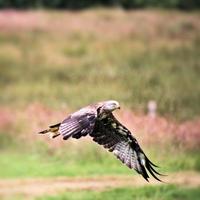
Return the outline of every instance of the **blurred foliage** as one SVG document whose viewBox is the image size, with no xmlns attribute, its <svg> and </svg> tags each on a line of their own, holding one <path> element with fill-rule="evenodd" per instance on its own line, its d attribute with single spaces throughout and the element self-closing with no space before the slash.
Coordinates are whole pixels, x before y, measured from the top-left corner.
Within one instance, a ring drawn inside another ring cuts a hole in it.
<svg viewBox="0 0 200 200">
<path fill-rule="evenodd" d="M 17 8 L 54 8 L 65 9 L 63 8 L 72 9 L 78 9 L 87 8 L 93 6 L 115 6 L 122 7 L 127 9 L 138 8 L 154 7 L 167 8 L 175 8 L 188 10 L 189 9 L 196 9 L 200 7 L 200 3 L 199 0 L 166 0 L 162 1 L 156 0 L 81 0 L 77 1 L 73 0 L 50 0 L 52 1 L 44 0 L 0 0 L 0 8 L 6 8 L 10 7 Z"/>
<path fill-rule="evenodd" d="M 53 121 L 53 117 L 46 117 L 53 115 L 57 121 L 70 111 L 96 101 L 108 99 L 116 99 L 126 106 L 127 112 L 145 112 L 148 101 L 154 99 L 158 105 L 158 112 L 163 115 L 178 120 L 187 120 L 200 116 L 200 57 L 199 14 L 195 12 L 190 14 L 181 12 L 173 11 L 169 13 L 165 11 L 147 11 L 131 12 L 111 11 L 96 9 L 95 11 L 75 12 L 66 13 L 53 11 L 44 13 L 36 12 L 41 17 L 35 24 L 34 17 L 34 12 L 25 12 L 5 11 L 5 23 L 0 24 L 1 29 L 0 36 L 0 127 L 0 179 L 42 177 L 76 176 L 95 177 L 106 175 L 116 176 L 137 174 L 122 164 L 113 154 L 92 142 L 90 137 L 65 142 L 58 138 L 51 140 L 35 134 L 42 126 L 49 124 Z M 194 141 L 198 140 L 198 134 L 192 135 L 190 128 L 177 141 L 173 137 L 176 133 L 172 133 L 169 141 L 165 131 L 160 138 L 157 133 L 152 135 L 148 133 L 148 138 L 154 138 L 158 142 L 141 145 L 147 156 L 160 167 L 159 172 L 166 174 L 187 170 L 200 172 L 200 154 L 199 147 L 192 149 L 187 147 Z M 179 199 L 184 200 L 199 199 L 199 188 L 168 185 L 133 188 L 121 188 L 102 191 L 80 191 L 55 194 L 35 198 L 43 200 L 63 199 L 88 199 L 106 199 L 110 200 L 115 199 L 172 200 Z M 28 1 L 24 0 L 6 1 L 0 0 L 0 7 L 7 7 L 14 6 L 18 8 L 36 7 L 79 8 L 90 6 L 92 1 L 82 1 L 81 6 L 79 1 L 65 1 L 61 7 L 60 1 Z M 127 8 L 152 6 L 143 0 L 131 1 L 123 0 L 123 6 Z M 152 1 L 152 5 L 171 7 L 177 6 L 178 0 L 164 1 Z M 101 1 L 102 4 L 116 4 L 120 5 L 121 1 L 114 1 Z M 19 194 L 13 199 L 28 199 L 27 195 Z M 190 6 L 186 4 L 180 8 L 194 8 L 191 1 L 187 1 Z M 144 141 L 140 132 L 137 137 L 140 144 Z M 125 122 L 130 125 L 132 122 L 131 118 Z M 182 138 L 187 135 L 192 140 L 188 140 Z M 9 12 L 13 18 L 18 20 L 10 20 Z M 19 15 L 27 20 L 21 21 Z M 181 139 L 189 143 L 181 143 Z M 168 129 L 170 124 L 165 124 Z M 4 198 L 1 193 L 0 199 Z M 38 106 L 34 107 L 35 102 Z"/>
<path fill-rule="evenodd" d="M 194 118 L 200 114 L 200 108 L 199 104 L 200 96 L 199 62 L 200 44 L 199 37 L 187 40 L 183 43 L 177 43 L 173 42 L 166 45 L 159 44 L 160 40 L 155 41 L 151 43 L 150 38 L 131 37 L 127 36 L 122 40 L 111 40 L 95 37 L 90 39 L 82 35 L 74 36 L 53 34 L 48 35 L 42 32 L 27 32 L 26 34 L 22 33 L 0 34 L 0 71 L 1 75 L 0 84 L 4 95 L 0 95 L 0 105 L 7 105 L 22 106 L 36 102 L 40 102 L 50 107 L 60 108 L 62 106 L 74 109 L 78 108 L 93 102 L 108 99 L 115 99 L 136 111 L 145 112 L 148 101 L 152 99 L 158 103 L 158 112 L 163 115 L 172 117 L 173 119 L 184 120 Z"/>
<path fill-rule="evenodd" d="M 200 98 L 199 59 L 200 45 L 198 13 L 186 13 L 174 11 L 169 13 L 164 11 L 150 11 L 128 12 L 100 10 L 91 10 L 79 13 L 67 12 L 39 12 L 40 20 L 33 22 L 35 12 L 11 12 L 11 16 L 20 20 L 13 21 L 6 17 L 0 35 L 0 86 L 1 90 L 0 101 L 1 108 L 8 108 L 8 110 L 1 109 L 0 158 L 0 166 L 5 170 L 0 170 L 0 177 L 5 178 L 11 177 L 68 176 L 88 176 L 108 174 L 132 174 L 133 172 L 121 164 L 114 156 L 90 141 L 78 141 L 70 140 L 65 143 L 61 141 L 57 144 L 58 140 L 47 141 L 45 136 L 43 142 L 37 142 L 41 137 L 35 134 L 40 128 L 53 122 L 47 115 L 53 115 L 55 120 L 60 120 L 69 112 L 90 103 L 107 99 L 117 99 L 128 111 L 145 112 L 148 101 L 154 99 L 158 105 L 158 112 L 173 119 L 188 120 L 199 116 L 200 112 L 199 102 Z M 161 172 L 188 170 L 200 170 L 199 149 L 189 149 L 172 141 L 166 140 L 164 133 L 163 137 L 166 145 L 154 144 L 151 151 L 149 146 L 144 150 L 152 161 L 162 167 Z M 36 102 L 48 109 L 43 117 L 43 108 L 37 109 L 31 108 Z M 22 16 L 27 24 L 21 24 L 20 29 L 15 23 L 12 27 L 11 23 L 20 22 Z M 60 117 L 57 112 L 64 112 Z M 26 113 L 23 108 L 29 108 Z M 190 137 L 197 140 L 195 135 Z M 74 30 L 74 23 L 78 28 Z M 155 132 L 153 138 L 157 137 Z M 23 111 L 25 115 L 20 115 Z M 191 130 L 186 131 L 190 134 Z"/>
</svg>

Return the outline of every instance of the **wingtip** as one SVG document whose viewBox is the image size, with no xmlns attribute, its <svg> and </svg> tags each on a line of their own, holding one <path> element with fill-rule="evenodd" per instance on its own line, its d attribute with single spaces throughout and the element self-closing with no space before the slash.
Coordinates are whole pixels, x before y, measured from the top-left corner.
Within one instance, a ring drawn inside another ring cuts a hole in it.
<svg viewBox="0 0 200 200">
<path fill-rule="evenodd" d="M 157 181 L 162 182 L 164 182 L 162 180 L 155 175 L 156 174 L 160 176 L 161 176 L 163 175 L 158 172 L 152 167 L 150 162 L 147 162 L 145 167 L 146 167 L 148 171 Z"/>
<path fill-rule="evenodd" d="M 144 177 L 144 178 L 149 184 L 149 179 Z"/>
<path fill-rule="evenodd" d="M 155 173 L 160 176 L 168 176 L 166 175 L 158 172 L 149 164 L 147 164 L 151 170 Z"/>
<path fill-rule="evenodd" d="M 157 168 L 161 168 L 159 166 L 155 164 L 147 158 L 146 154 L 145 156 L 147 161 L 153 166 Z"/>
</svg>

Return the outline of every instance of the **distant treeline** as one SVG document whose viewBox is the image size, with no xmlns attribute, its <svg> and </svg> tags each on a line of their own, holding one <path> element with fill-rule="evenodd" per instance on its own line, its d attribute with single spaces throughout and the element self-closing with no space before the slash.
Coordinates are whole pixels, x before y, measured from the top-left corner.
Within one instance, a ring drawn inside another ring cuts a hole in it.
<svg viewBox="0 0 200 200">
<path fill-rule="evenodd" d="M 44 8 L 65 9 L 81 9 L 98 6 L 115 7 L 121 7 L 126 9 L 145 8 L 151 7 L 154 8 L 166 8 L 179 9 L 183 9 L 187 10 L 196 9 L 200 8 L 200 0 L 0 0 L 0 8 L 16 8 L 20 9 L 33 8 Z"/>
</svg>

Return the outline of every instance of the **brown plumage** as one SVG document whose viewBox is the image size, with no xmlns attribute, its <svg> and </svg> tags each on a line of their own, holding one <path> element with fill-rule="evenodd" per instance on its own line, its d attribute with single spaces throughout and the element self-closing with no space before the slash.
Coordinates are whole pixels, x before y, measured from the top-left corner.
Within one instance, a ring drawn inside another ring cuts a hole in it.
<svg viewBox="0 0 200 200">
<path fill-rule="evenodd" d="M 113 153 L 117 158 L 131 169 L 134 169 L 140 174 L 148 181 L 149 178 L 148 171 L 156 180 L 161 181 L 156 175 L 162 175 L 154 169 L 155 165 L 149 160 L 139 145 L 136 139 L 132 136 L 131 132 L 116 119 L 112 113 L 116 109 L 120 108 L 118 101 L 109 100 L 111 101 L 106 101 L 97 103 L 83 108 L 76 112 L 70 115 L 62 122 L 55 125 L 49 127 L 49 129 L 39 132 L 41 134 L 50 133 L 52 138 L 56 137 L 60 135 L 66 140 L 71 137 L 78 139 L 83 136 L 90 135 L 96 143 L 100 144 L 109 151 Z"/>
</svg>

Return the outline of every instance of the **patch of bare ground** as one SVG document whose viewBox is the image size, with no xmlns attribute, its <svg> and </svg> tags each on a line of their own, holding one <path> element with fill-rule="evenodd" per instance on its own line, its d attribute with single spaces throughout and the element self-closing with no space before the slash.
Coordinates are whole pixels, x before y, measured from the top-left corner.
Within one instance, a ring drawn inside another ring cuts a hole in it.
<svg viewBox="0 0 200 200">
<path fill-rule="evenodd" d="M 0 180 L 0 197 L 8 196 L 23 195 L 27 197 L 34 197 L 43 195 L 48 194 L 48 195 L 66 191 L 92 190 L 100 191 L 111 188 L 127 187 L 138 187 L 150 185 L 174 184 L 186 187 L 200 187 L 200 173 L 194 172 L 181 172 L 179 173 L 171 174 L 163 179 L 166 183 L 155 182 L 157 181 L 152 181 L 148 183 L 139 176 L 108 176 L 88 178 L 66 178 L 62 177 L 54 178 L 48 178 L 44 179 L 40 178 L 30 179 L 18 179 Z"/>
</svg>

